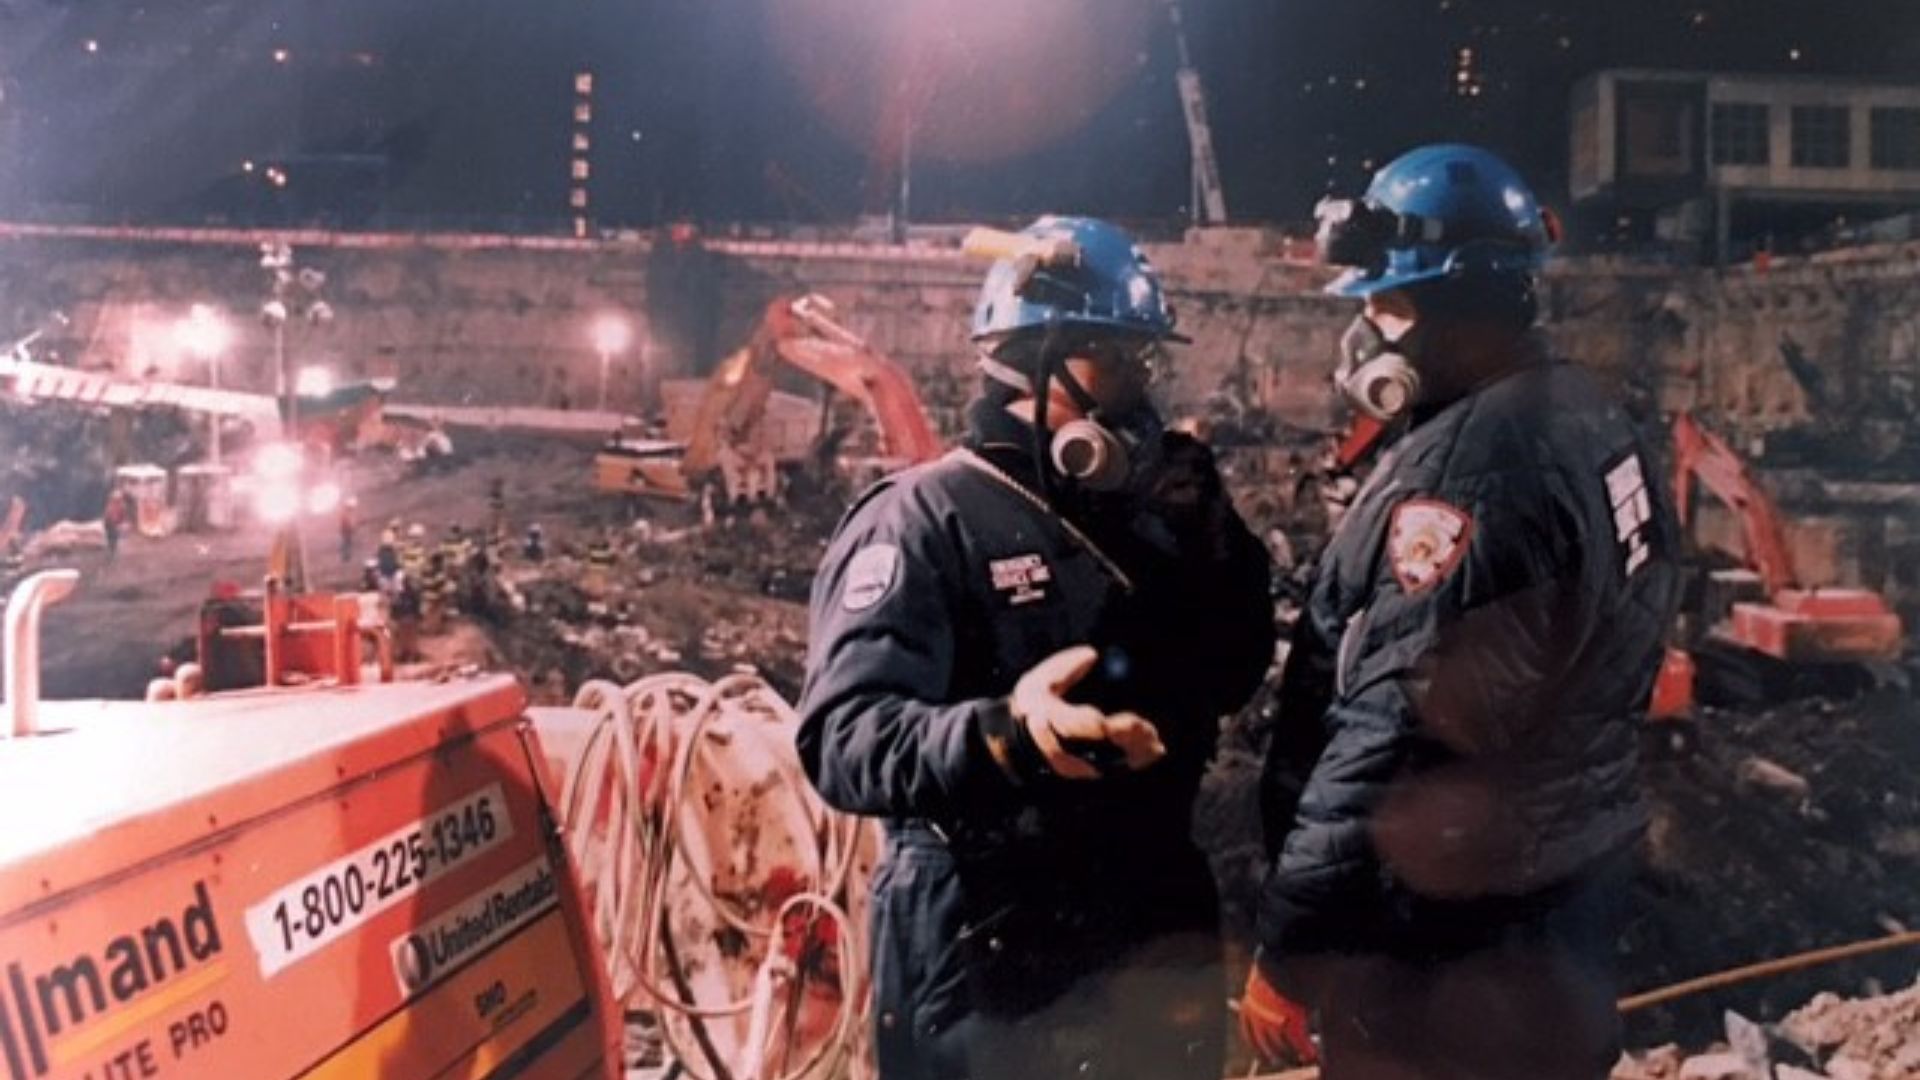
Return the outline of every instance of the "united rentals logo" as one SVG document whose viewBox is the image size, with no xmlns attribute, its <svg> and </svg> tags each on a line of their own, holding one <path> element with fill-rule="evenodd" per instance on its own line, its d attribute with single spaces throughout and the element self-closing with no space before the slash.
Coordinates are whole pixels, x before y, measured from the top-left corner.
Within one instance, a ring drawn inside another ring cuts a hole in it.
<svg viewBox="0 0 1920 1080">
<path fill-rule="evenodd" d="M 544 856 L 525 865 L 427 924 L 392 942 L 389 949 L 402 992 L 409 996 L 423 991 L 471 957 L 476 956 L 558 902 L 558 882 Z"/>
<path fill-rule="evenodd" d="M 116 1008 L 149 993 L 218 956 L 224 946 L 205 881 L 195 881 L 192 900 L 177 917 L 167 916 L 113 938 L 96 951 L 83 952 L 37 972 L 16 961 L 6 963 L 5 989 L 0 991 L 0 1049 L 12 1080 L 26 1080 L 49 1073 L 49 1043 Z"/>
</svg>

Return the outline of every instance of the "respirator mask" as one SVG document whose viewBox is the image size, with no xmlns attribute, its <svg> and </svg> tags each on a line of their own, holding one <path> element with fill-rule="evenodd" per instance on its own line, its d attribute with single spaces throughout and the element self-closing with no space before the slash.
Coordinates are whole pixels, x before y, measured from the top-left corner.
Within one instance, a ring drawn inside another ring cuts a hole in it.
<svg viewBox="0 0 1920 1080">
<path fill-rule="evenodd" d="M 1088 490 L 1107 493 L 1132 489 L 1151 476 L 1159 462 L 1164 425 L 1151 406 L 1145 404 L 1116 418 L 1097 412 L 1064 423 L 1051 437 L 1049 457 L 1056 471 Z"/>
<path fill-rule="evenodd" d="M 1421 381 L 1413 361 L 1421 347 L 1422 325 L 1417 323 L 1396 338 L 1391 338 L 1370 318 L 1363 314 L 1356 317 L 1341 337 L 1339 348 L 1340 356 L 1333 376 L 1335 384 L 1356 408 L 1377 420 L 1390 421 L 1404 414 L 1418 396 Z"/>
<path fill-rule="evenodd" d="M 1074 354 L 1091 357 L 1103 370 L 1103 378 L 1138 379 L 1140 384 L 1133 404 L 1119 411 L 1103 407 L 1064 365 L 1054 366 L 1053 374 L 1083 415 L 1065 423 L 1050 436 L 1047 456 L 1057 473 L 1087 490 L 1106 494 L 1132 489 L 1150 479 L 1161 457 L 1164 424 L 1147 391 L 1153 380 L 1155 346 L 1137 348 L 1103 343 L 1074 350 Z"/>
</svg>

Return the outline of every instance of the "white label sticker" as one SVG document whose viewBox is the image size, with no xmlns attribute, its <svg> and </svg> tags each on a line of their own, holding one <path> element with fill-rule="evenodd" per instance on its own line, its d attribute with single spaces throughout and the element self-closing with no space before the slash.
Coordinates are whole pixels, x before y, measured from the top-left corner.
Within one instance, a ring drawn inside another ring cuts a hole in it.
<svg viewBox="0 0 1920 1080">
<path fill-rule="evenodd" d="M 558 882 L 548 860 L 543 855 L 462 901 L 423 926 L 392 940 L 389 947 L 394 972 L 403 996 L 414 996 L 434 985 L 470 958 L 475 957 L 558 904 Z"/>
<path fill-rule="evenodd" d="M 259 957 L 262 977 L 269 978 L 359 927 L 369 919 L 417 893 L 421 887 L 509 840 L 514 833 L 501 786 L 494 784 L 399 829 L 280 888 L 245 911 L 245 926 Z"/>
</svg>

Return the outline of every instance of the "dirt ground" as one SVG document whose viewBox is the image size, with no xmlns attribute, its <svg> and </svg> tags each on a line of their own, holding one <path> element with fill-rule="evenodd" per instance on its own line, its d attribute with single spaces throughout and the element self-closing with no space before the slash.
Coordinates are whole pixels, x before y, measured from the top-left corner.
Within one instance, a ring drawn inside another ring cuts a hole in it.
<svg viewBox="0 0 1920 1080">
<path fill-rule="evenodd" d="M 216 580 L 257 589 L 266 574 L 271 531 L 255 523 L 224 533 L 124 538 L 115 560 L 98 550 L 36 561 L 29 569 L 70 566 L 82 572 L 81 586 L 69 600 L 47 611 L 44 623 L 45 692 L 51 697 L 140 697 L 161 656 L 191 637 L 199 605 Z M 303 525 L 309 575 L 315 589 L 357 589 L 363 560 L 372 556 L 381 528 L 390 520 L 424 523 L 434 543 L 450 523 L 477 527 L 487 518 L 487 484 L 496 476 L 507 481 L 510 514 L 516 519 L 579 522 L 587 526 L 619 517 L 619 507 L 600 507 L 586 487 L 590 453 L 583 449 L 510 439 L 468 439 L 462 464 L 445 473 L 410 478 L 392 458 L 363 458 L 344 470 L 343 487 L 359 499 L 358 522 L 348 560 L 342 561 L 336 520 L 310 520 Z"/>
<path fill-rule="evenodd" d="M 750 664 L 790 698 L 798 694 L 804 658 L 805 593 L 839 506 L 831 501 L 776 518 L 760 516 L 702 529 L 696 508 L 652 506 L 641 512 L 588 490 L 589 450 L 509 439 L 466 440 L 461 465 L 442 475 L 403 479 L 395 462 L 365 463 L 349 482 L 360 498 L 360 523 L 349 559 L 342 563 L 333 522 L 314 522 L 307 531 L 310 571 L 321 588 L 353 588 L 383 523 L 421 521 L 436 540 L 448 524 L 483 525 L 490 481 L 505 481 L 512 537 L 536 520 L 544 525 L 552 555 L 536 566 L 510 553 L 504 577 L 515 599 L 496 619 L 469 623 L 430 649 L 438 660 L 504 665 L 526 678 L 537 700 L 558 703 L 589 677 L 628 680 L 654 671 L 686 669 L 710 676 Z M 1645 738 L 1646 776 L 1655 809 L 1648 867 L 1636 887 L 1635 920 L 1621 947 L 1625 986 L 1634 991 L 1779 955 L 1920 926 L 1920 708 L 1912 691 L 1894 686 L 1850 702 L 1807 701 L 1755 712 L 1708 710 L 1682 726 L 1648 727 Z M 216 578 L 254 585 L 264 572 L 267 536 L 258 529 L 222 535 L 129 539 L 111 565 L 96 551 L 67 560 L 85 575 L 78 595 L 46 615 L 46 689 L 50 696 L 138 696 L 162 653 L 187 639 L 199 601 Z M 1724 1008 L 1772 1023 L 1823 991 L 1868 995 L 1913 983 L 1917 956 L 1911 952 L 1819 970 L 1635 1015 L 1628 1026 L 1632 1045 L 1705 1047 L 1720 1033 Z M 1243 944 L 1251 922 L 1246 901 L 1261 870 L 1253 785 L 1272 695 L 1265 693 L 1226 726 L 1219 759 L 1195 818 L 1222 881 L 1228 923 Z M 618 561 L 600 584 L 583 560 L 586 546 L 602 534 L 614 539 Z"/>
</svg>

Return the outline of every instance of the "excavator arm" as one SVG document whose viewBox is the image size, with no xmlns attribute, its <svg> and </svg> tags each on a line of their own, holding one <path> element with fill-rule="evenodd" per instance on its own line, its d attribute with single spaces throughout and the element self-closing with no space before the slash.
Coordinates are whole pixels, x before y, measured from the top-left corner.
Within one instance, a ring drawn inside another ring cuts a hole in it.
<svg viewBox="0 0 1920 1080">
<path fill-rule="evenodd" d="M 1761 576 L 1769 595 L 1776 595 L 1798 584 L 1777 507 L 1750 473 L 1742 459 L 1719 436 L 1701 426 L 1688 412 L 1677 414 L 1673 424 L 1674 470 L 1673 488 L 1677 512 L 1683 524 L 1690 522 L 1691 487 L 1694 479 L 1736 513 L 1740 519 L 1746 560 Z"/>
<path fill-rule="evenodd" d="M 717 367 L 699 404 L 681 470 L 690 481 L 714 470 L 722 446 L 752 448 L 763 436 L 763 425 L 777 370 L 783 363 L 858 401 L 874 420 L 884 456 L 912 463 L 930 460 L 943 449 L 909 377 L 900 366 L 871 347 L 868 342 L 831 319 L 832 303 L 816 293 L 796 298 L 772 302 L 747 343 Z"/>
<path fill-rule="evenodd" d="M 780 340 L 778 353 L 785 362 L 860 402 L 876 422 L 884 455 L 915 463 L 931 460 L 943 451 L 909 375 L 896 363 L 873 348 L 867 341 L 831 320 L 832 303 L 817 294 L 810 294 L 792 303 L 792 314 L 813 332 L 813 336 L 790 336 Z"/>
<path fill-rule="evenodd" d="M 1878 593 L 1860 588 L 1806 587 L 1798 580 L 1785 539 L 1779 511 L 1737 454 L 1724 441 L 1683 412 L 1673 424 L 1676 508 L 1683 523 L 1687 522 L 1694 478 L 1740 516 L 1747 563 L 1760 575 L 1767 593 L 1766 602 L 1734 602 L 1723 635 L 1737 646 L 1789 663 L 1852 663 L 1896 660 L 1905 646 L 1902 621 Z M 1777 699 L 1784 689 L 1758 696 L 1762 700 Z M 1750 671 L 1746 677 L 1764 679 Z"/>
<path fill-rule="evenodd" d="M 681 464 L 681 473 L 691 480 L 703 476 L 717 467 L 720 447 L 749 445 L 759 437 L 768 402 L 774 388 L 773 373 L 778 361 L 777 342 L 794 332 L 794 320 L 786 300 L 771 304 L 745 345 L 723 359 L 715 369 L 700 400 Z"/>
</svg>

